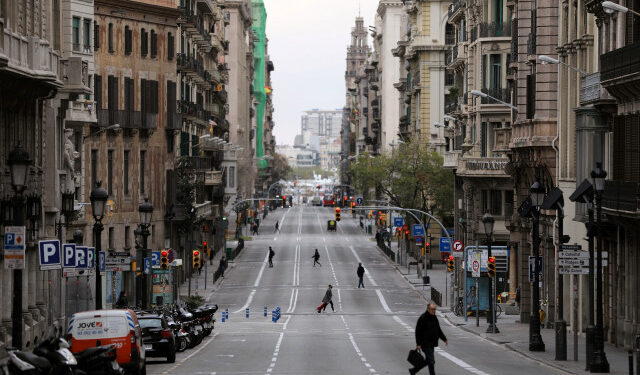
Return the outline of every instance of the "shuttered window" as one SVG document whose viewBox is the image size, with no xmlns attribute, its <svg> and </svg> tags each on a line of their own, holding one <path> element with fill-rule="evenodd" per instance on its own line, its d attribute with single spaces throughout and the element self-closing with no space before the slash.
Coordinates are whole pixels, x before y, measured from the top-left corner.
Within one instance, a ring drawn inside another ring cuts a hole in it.
<svg viewBox="0 0 640 375">
<path fill-rule="evenodd" d="M 155 58 L 157 55 L 158 46 L 157 45 L 157 35 L 154 30 L 151 30 L 151 54 L 151 58 Z"/>
<path fill-rule="evenodd" d="M 480 134 L 481 141 L 480 139 L 481 147 L 481 156 L 486 158 L 487 154 L 487 123 L 482 121 L 481 126 L 481 136 Z"/>
<path fill-rule="evenodd" d="M 146 57 L 148 53 L 148 35 L 147 31 L 143 28 L 141 31 L 141 55 L 142 57 Z"/>
<path fill-rule="evenodd" d="M 101 76 L 96 74 L 95 76 L 94 74 L 94 99 L 96 102 L 96 110 L 99 110 L 103 108 L 102 105 L 102 80 Z"/>
<path fill-rule="evenodd" d="M 526 80 L 526 119 L 533 119 L 535 115 L 536 86 L 535 74 L 528 74 Z"/>
<path fill-rule="evenodd" d="M 94 21 L 94 50 L 98 51 L 100 44 L 99 31 L 99 27 L 98 23 Z"/>
<path fill-rule="evenodd" d="M 125 33 L 124 37 L 125 41 L 125 55 L 130 55 L 132 52 L 132 30 L 128 27 L 130 26 L 125 26 Z"/>
<path fill-rule="evenodd" d="M 175 52 L 175 36 L 171 33 L 169 31 L 167 39 L 167 58 L 168 60 L 172 60 L 174 56 Z"/>
</svg>

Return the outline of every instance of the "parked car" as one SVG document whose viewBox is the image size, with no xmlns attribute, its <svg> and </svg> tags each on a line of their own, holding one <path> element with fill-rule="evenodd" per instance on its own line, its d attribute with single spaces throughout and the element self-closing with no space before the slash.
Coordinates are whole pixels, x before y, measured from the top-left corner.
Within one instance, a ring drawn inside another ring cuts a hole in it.
<svg viewBox="0 0 640 375">
<path fill-rule="evenodd" d="M 138 317 L 138 321 L 142 332 L 142 337 L 147 357 L 166 357 L 169 363 L 175 362 L 176 352 L 176 341 L 174 333 L 165 317 L 157 314 L 146 314 Z"/>
<path fill-rule="evenodd" d="M 142 375 L 146 374 L 145 349 L 142 339 L 142 334 L 138 319 L 134 311 L 126 309 L 115 309 L 113 310 L 98 310 L 81 312 L 73 314 L 69 322 L 67 334 L 67 340 L 74 355 L 90 348 L 108 345 L 114 346 L 117 351 L 116 362 L 128 372 Z"/>
</svg>

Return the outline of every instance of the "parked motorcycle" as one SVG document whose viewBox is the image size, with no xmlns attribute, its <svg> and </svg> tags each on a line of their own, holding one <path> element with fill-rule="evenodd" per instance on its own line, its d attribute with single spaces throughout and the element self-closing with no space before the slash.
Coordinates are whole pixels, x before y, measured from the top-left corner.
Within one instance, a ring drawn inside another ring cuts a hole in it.
<svg viewBox="0 0 640 375">
<path fill-rule="evenodd" d="M 113 346 L 112 345 L 89 348 L 75 355 L 78 362 L 78 369 L 81 371 L 77 371 L 74 375 L 87 374 L 94 375 L 123 375 L 125 370 L 121 368 L 116 360 L 117 354 L 117 349 Z"/>
<path fill-rule="evenodd" d="M 52 337 L 41 341 L 34 349 L 32 353 L 11 348 L 7 349 L 9 360 L 7 367 L 10 374 L 27 374 L 70 375 L 75 373 L 77 364 L 76 359 L 69 349 L 67 341 L 61 338 Z"/>
</svg>

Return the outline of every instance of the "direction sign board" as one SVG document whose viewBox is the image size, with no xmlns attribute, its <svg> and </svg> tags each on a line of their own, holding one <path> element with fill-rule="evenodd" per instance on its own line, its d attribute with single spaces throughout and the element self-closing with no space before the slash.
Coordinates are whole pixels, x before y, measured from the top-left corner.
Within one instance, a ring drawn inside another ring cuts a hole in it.
<svg viewBox="0 0 640 375">
<path fill-rule="evenodd" d="M 570 275 L 578 275 L 589 274 L 589 270 L 588 268 L 580 267 L 563 267 L 559 268 L 559 274 Z"/>
<path fill-rule="evenodd" d="M 5 269 L 24 269 L 25 265 L 25 226 L 18 226 L 10 227 L 5 227 L 4 246 L 4 261 Z"/>
<path fill-rule="evenodd" d="M 66 268 L 74 268 L 77 266 L 76 261 L 76 245 L 74 244 L 63 244 L 62 248 L 63 260 L 63 267 Z"/>
<path fill-rule="evenodd" d="M 160 267 L 160 251 L 152 251 L 151 264 L 152 267 Z"/>
<path fill-rule="evenodd" d="M 449 238 L 445 237 L 441 237 L 439 243 L 440 241 L 440 252 L 451 252 L 451 248 Z"/>
<path fill-rule="evenodd" d="M 561 251 L 566 251 L 564 250 L 573 251 L 580 251 L 582 250 L 582 246 L 580 245 L 568 245 L 564 244 L 562 245 L 561 246 Z"/>
<path fill-rule="evenodd" d="M 558 258 L 577 259 L 589 259 L 589 252 L 585 251 L 560 251 L 558 255 L 560 257 Z"/>
<path fill-rule="evenodd" d="M 61 257 L 60 244 L 59 240 L 41 240 L 38 244 L 39 252 L 40 270 L 46 270 L 61 269 Z"/>
<path fill-rule="evenodd" d="M 425 231 L 423 226 L 419 224 L 414 224 L 412 227 L 413 236 L 425 236 Z"/>
<path fill-rule="evenodd" d="M 393 219 L 394 227 L 402 227 L 404 224 L 404 218 L 402 217 L 394 217 Z"/>
<path fill-rule="evenodd" d="M 474 251 L 470 260 L 471 260 L 471 264 L 472 276 L 473 277 L 479 278 L 481 274 L 481 270 L 482 252 L 478 251 Z"/>
<path fill-rule="evenodd" d="M 534 275 L 535 273 L 534 268 L 535 260 L 535 256 L 529 256 L 529 281 L 532 282 L 534 281 Z M 538 269 L 539 277 L 539 281 L 543 281 L 543 258 L 539 256 Z"/>
<path fill-rule="evenodd" d="M 456 252 L 462 252 L 463 250 L 463 245 L 462 241 L 457 240 L 455 241 L 454 241 L 452 246 L 455 253 Z"/>
</svg>

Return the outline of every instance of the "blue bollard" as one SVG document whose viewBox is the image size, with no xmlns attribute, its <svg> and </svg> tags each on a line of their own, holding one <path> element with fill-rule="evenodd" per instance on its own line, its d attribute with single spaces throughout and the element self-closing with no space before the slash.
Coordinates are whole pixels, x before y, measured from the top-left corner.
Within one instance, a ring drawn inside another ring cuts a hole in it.
<svg viewBox="0 0 640 375">
<path fill-rule="evenodd" d="M 229 319 L 229 315 L 228 308 L 225 309 L 226 319 L 228 320 Z"/>
<path fill-rule="evenodd" d="M 267 317 L 267 306 L 265 306 L 264 309 L 264 317 Z"/>
<path fill-rule="evenodd" d="M 221 315 L 222 320 L 223 324 L 226 320 L 225 318 L 226 318 L 224 311 L 223 311 Z"/>
<path fill-rule="evenodd" d="M 246 311 L 246 317 L 248 320 L 249 316 L 249 309 L 247 306 Z"/>
</svg>

